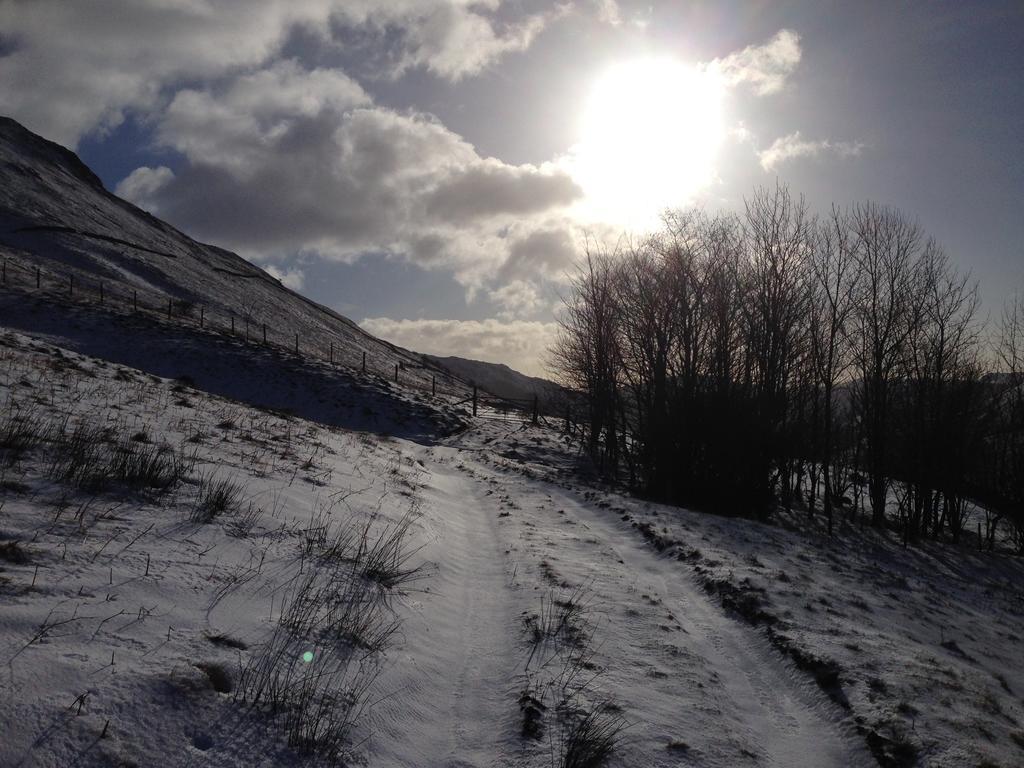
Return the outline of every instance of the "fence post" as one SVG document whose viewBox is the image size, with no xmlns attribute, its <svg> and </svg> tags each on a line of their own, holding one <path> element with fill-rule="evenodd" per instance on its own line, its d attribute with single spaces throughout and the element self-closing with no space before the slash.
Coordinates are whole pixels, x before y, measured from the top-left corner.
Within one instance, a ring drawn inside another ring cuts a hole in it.
<svg viewBox="0 0 1024 768">
<path fill-rule="evenodd" d="M 363 373 L 367 372 L 366 371 L 366 353 L 364 350 L 362 353 L 362 364 L 361 368 Z"/>
<path fill-rule="evenodd" d="M 133 290 L 133 312 L 137 312 L 137 290 Z"/>
<path fill-rule="evenodd" d="M 36 268 L 36 288 L 39 289 L 40 287 L 40 269 L 37 265 Z"/>
<path fill-rule="evenodd" d="M 431 378 L 432 392 L 432 396 L 436 396 L 436 378 L 433 374 Z"/>
<path fill-rule="evenodd" d="M 397 384 L 399 380 L 399 365 L 397 362 L 395 365 L 395 368 L 394 379 Z"/>
<path fill-rule="evenodd" d="M 231 318 L 231 333 L 233 337 L 235 334 L 235 319 L 232 313 Z"/>
<path fill-rule="evenodd" d="M 173 305 L 173 299 L 169 297 L 168 299 L 167 316 L 169 320 L 172 317 Z"/>
<path fill-rule="evenodd" d="M 330 344 L 330 354 L 329 361 L 332 366 L 334 362 L 334 344 L 332 341 Z"/>
<path fill-rule="evenodd" d="M 473 385 L 472 404 L 472 412 L 474 417 L 478 416 L 477 415 L 478 393 L 476 385 Z"/>
<path fill-rule="evenodd" d="M 297 332 L 295 335 L 295 354 L 298 355 L 299 353 L 299 336 Z"/>
<path fill-rule="evenodd" d="M 266 330 L 266 322 L 262 323 L 262 332 L 263 344 L 266 345 L 267 341 Z"/>
<path fill-rule="evenodd" d="M 538 423 L 539 418 L 538 403 L 538 397 L 536 393 L 533 399 L 533 406 L 532 423 L 536 426 Z"/>
<path fill-rule="evenodd" d="M 204 328 L 204 319 L 205 307 L 201 305 L 200 310 L 200 328 Z"/>
</svg>

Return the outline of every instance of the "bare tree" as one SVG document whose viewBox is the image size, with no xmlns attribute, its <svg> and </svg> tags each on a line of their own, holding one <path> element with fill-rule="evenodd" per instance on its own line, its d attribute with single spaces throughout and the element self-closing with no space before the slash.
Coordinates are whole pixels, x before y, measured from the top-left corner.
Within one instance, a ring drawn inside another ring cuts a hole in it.
<svg viewBox="0 0 1024 768">
<path fill-rule="evenodd" d="M 616 291 L 617 269 L 613 255 L 588 247 L 586 259 L 573 280 L 560 317 L 558 337 L 551 353 L 551 367 L 562 375 L 569 384 L 588 393 L 589 419 L 589 450 L 604 471 L 614 475 L 618 445 L 617 419 L 620 378 L 620 354 L 617 346 L 619 314 Z"/>
<path fill-rule="evenodd" d="M 833 459 L 835 388 L 850 366 L 849 319 L 853 310 L 853 277 L 854 267 L 852 237 L 848 217 L 833 206 L 830 217 L 818 226 L 811 253 L 810 266 L 812 278 L 809 307 L 809 338 L 811 346 L 811 359 L 817 384 L 821 389 L 822 415 L 822 462 L 824 493 L 823 507 L 828 521 L 829 535 L 833 533 L 833 503 L 835 496 L 831 470 Z"/>
<path fill-rule="evenodd" d="M 794 200 L 786 187 L 777 185 L 774 190 L 759 189 L 746 203 L 745 225 L 748 245 L 747 293 L 745 303 L 745 332 L 751 367 L 750 385 L 756 416 L 756 431 L 759 450 L 753 470 L 762 486 L 760 503 L 768 507 L 774 496 L 773 463 L 776 477 L 782 481 L 786 494 L 791 475 L 788 463 L 793 454 L 792 447 L 786 444 L 792 379 L 804 350 L 801 330 L 808 297 L 806 264 L 810 248 L 811 222 L 804 199 Z"/>
<path fill-rule="evenodd" d="M 851 219 L 855 246 L 853 252 L 859 274 L 852 316 L 853 351 L 859 377 L 858 402 L 865 444 L 865 457 L 873 526 L 884 526 L 889 482 L 887 471 L 890 449 L 888 424 L 891 413 L 893 387 L 901 376 L 905 345 L 910 329 L 909 299 L 912 289 L 913 267 L 922 246 L 922 235 L 919 226 L 899 211 L 869 202 L 852 208 Z"/>
</svg>

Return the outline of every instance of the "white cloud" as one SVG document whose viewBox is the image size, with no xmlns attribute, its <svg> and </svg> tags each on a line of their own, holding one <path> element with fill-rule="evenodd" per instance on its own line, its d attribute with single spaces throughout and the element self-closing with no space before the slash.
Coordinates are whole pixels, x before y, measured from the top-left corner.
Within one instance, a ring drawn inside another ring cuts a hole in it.
<svg viewBox="0 0 1024 768">
<path fill-rule="evenodd" d="M 546 307 L 546 303 L 542 298 L 537 288 L 533 283 L 522 280 L 514 280 L 488 292 L 488 297 L 502 308 L 498 316 L 504 320 L 510 320 L 520 317 L 527 317 Z"/>
<path fill-rule="evenodd" d="M 268 264 L 264 266 L 265 271 L 278 280 L 287 287 L 293 290 L 298 291 L 303 288 L 305 281 L 305 274 L 301 269 L 295 268 L 282 268 L 272 264 Z"/>
<path fill-rule="evenodd" d="M 556 6 L 548 12 L 529 16 L 519 22 L 499 28 L 489 17 L 475 11 L 489 5 L 495 8 L 500 4 L 493 1 L 489 3 L 425 3 L 415 22 L 407 25 L 404 53 L 390 72 L 393 77 L 410 68 L 422 66 L 447 79 L 456 80 L 479 73 L 491 63 L 507 53 L 526 50 L 541 31 L 549 24 L 566 13 L 571 6 L 567 4 Z"/>
<path fill-rule="evenodd" d="M 565 269 L 573 254 L 563 214 L 581 193 L 569 175 L 553 166 L 513 165 L 479 155 L 473 146 L 429 115 L 399 112 L 373 105 L 361 88 L 342 74 L 317 70 L 306 72 L 293 62 L 282 62 L 205 89 L 186 89 L 175 95 L 155 130 L 159 141 L 185 155 L 189 162 L 175 174 L 147 168 L 137 169 L 117 187 L 119 192 L 195 235 L 267 262 L 295 251 L 349 262 L 371 252 L 403 257 L 423 267 L 449 269 L 468 289 L 519 277 L 549 275 Z"/>
<path fill-rule="evenodd" d="M 154 168 L 146 167 L 137 168 L 116 186 L 115 194 L 129 200 L 154 200 L 161 190 L 174 180 L 174 172 L 166 166 L 159 166 Z M 150 207 L 154 213 L 158 212 L 155 205 Z"/>
<path fill-rule="evenodd" d="M 130 110 L 145 116 L 162 108 L 167 90 L 184 81 L 203 82 L 266 66 L 276 58 L 297 29 L 333 45 L 335 35 L 366 39 L 389 50 L 389 58 L 374 69 L 393 76 L 413 67 L 424 67 L 442 77 L 456 79 L 477 73 L 508 52 L 526 49 L 546 24 L 564 12 L 564 8 L 506 23 L 496 20 L 501 0 L 226 0 L 217 1 L 119 0 L 33 0 L 24 2 L 0 2 L 0 29 L 13 49 L 0 59 L 0 113 L 11 116 L 44 135 L 73 148 L 84 134 L 116 127 Z"/>
<path fill-rule="evenodd" d="M 750 84 L 758 95 L 767 95 L 780 91 L 783 87 L 787 78 L 800 62 L 802 54 L 799 35 L 792 30 L 782 29 L 768 43 L 758 46 L 749 46 L 720 59 L 716 59 L 706 65 L 709 70 L 718 72 L 727 84 L 734 86 L 742 84 Z"/>
<path fill-rule="evenodd" d="M 623 20 L 621 10 L 618 4 L 617 0 L 596 0 L 598 15 L 598 19 L 602 22 L 613 26 L 617 26 L 621 25 Z"/>
<path fill-rule="evenodd" d="M 436 320 L 398 320 L 387 318 L 368 318 L 359 323 L 363 328 L 374 335 L 418 352 L 442 356 L 457 356 L 503 364 L 528 375 L 545 376 L 542 360 L 556 336 L 557 323 L 521 321 L 503 321 L 493 318 L 480 321 Z"/>
<path fill-rule="evenodd" d="M 781 163 L 801 157 L 817 157 L 824 154 L 829 154 L 841 157 L 858 156 L 865 146 L 859 142 L 850 142 L 826 140 L 812 141 L 804 140 L 798 131 L 786 136 L 778 138 L 766 149 L 758 152 L 759 161 L 763 169 L 767 171 L 773 170 Z"/>
</svg>

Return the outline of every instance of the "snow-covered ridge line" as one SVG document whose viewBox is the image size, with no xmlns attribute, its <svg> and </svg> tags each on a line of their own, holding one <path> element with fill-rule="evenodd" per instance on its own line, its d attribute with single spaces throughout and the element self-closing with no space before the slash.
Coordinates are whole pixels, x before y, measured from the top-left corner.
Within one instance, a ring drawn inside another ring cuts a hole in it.
<svg viewBox="0 0 1024 768">
<path fill-rule="evenodd" d="M 74 298 L 72 283 L 91 302 L 98 303 L 102 289 L 105 301 L 125 303 L 130 299 L 157 310 L 193 306 L 211 318 L 236 319 L 240 330 L 247 323 L 255 336 L 266 326 L 269 337 L 284 347 L 292 347 L 297 336 L 301 347 L 327 358 L 333 346 L 338 362 L 361 369 L 364 354 L 367 368 L 387 374 L 398 366 L 407 384 L 429 389 L 434 378 L 436 387 L 466 389 L 466 385 L 414 353 L 373 337 L 351 320 L 287 288 L 257 266 L 224 249 L 196 242 L 166 223 L 109 193 L 72 152 L 36 136 L 10 119 L 0 120 L 0 256 L 6 263 L 7 288 L 31 293 L 39 289 L 60 297 Z M 0 322 L 18 317 L 10 309 Z"/>
</svg>

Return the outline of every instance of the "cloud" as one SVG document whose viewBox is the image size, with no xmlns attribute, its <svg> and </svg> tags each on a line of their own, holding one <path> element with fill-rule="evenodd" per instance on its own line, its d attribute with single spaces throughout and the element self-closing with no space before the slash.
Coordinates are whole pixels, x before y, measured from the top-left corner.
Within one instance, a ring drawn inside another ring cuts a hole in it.
<svg viewBox="0 0 1024 768">
<path fill-rule="evenodd" d="M 727 84 L 734 86 L 742 84 L 750 84 L 758 95 L 767 95 L 781 91 L 787 78 L 794 70 L 799 63 L 802 55 L 799 35 L 792 30 L 782 29 L 768 43 L 758 46 L 749 46 L 720 59 L 716 59 L 706 65 L 708 69 L 719 73 Z"/>
<path fill-rule="evenodd" d="M 159 119 L 156 137 L 158 143 L 177 150 L 196 163 L 207 163 L 230 167 L 240 172 L 259 161 L 266 151 L 296 123 L 306 118 L 314 118 L 326 111 L 339 112 L 370 103 L 370 98 L 357 83 L 340 71 L 320 69 L 305 70 L 296 61 L 280 61 L 265 69 L 239 77 L 217 91 L 188 89 L 178 91 Z"/>
<path fill-rule="evenodd" d="M 508 22 L 498 21 L 499 0 L 234 0 L 171 2 L 164 0 L 82 0 L 34 0 L 23 2 L 0 2 L 0 28 L 9 44 L 0 60 L 0 112 L 16 118 L 35 131 L 73 148 L 84 134 L 116 128 L 130 110 L 145 116 L 162 109 L 168 91 L 183 83 L 208 81 L 271 65 L 298 30 L 334 46 L 336 36 L 390 44 L 391 56 L 385 75 L 396 76 L 411 68 L 423 67 L 443 78 L 456 79 L 475 74 L 507 53 L 525 49 L 548 23 L 563 13 L 565 8 Z"/>
<path fill-rule="evenodd" d="M 504 363 L 526 375 L 544 376 L 542 361 L 556 334 L 558 324 L 526 321 L 502 321 L 494 318 L 478 321 L 440 320 L 398 320 L 387 318 L 368 318 L 359 323 L 363 328 L 374 335 L 418 352 L 442 356 L 457 356 L 497 363 Z"/>
<path fill-rule="evenodd" d="M 598 18 L 601 22 L 614 26 L 620 26 L 623 21 L 620 7 L 619 6 L 617 0 L 595 0 L 597 6 Z"/>
<path fill-rule="evenodd" d="M 425 3 L 415 18 L 415 23 L 406 23 L 403 44 L 403 52 L 391 70 L 391 76 L 400 75 L 410 68 L 423 67 L 444 78 L 455 81 L 480 72 L 495 60 L 508 53 L 526 50 L 541 31 L 552 22 L 566 14 L 572 6 L 568 3 L 557 5 L 548 12 L 531 15 L 515 23 L 499 25 L 486 15 L 478 11 L 490 6 L 497 9 L 498 1 L 477 3 Z"/>
<path fill-rule="evenodd" d="M 797 131 L 786 136 L 778 138 L 766 149 L 758 152 L 759 161 L 763 169 L 767 171 L 774 170 L 780 164 L 789 160 L 802 157 L 817 157 L 823 154 L 829 154 L 841 157 L 858 156 L 865 146 L 859 142 L 848 142 L 827 140 L 811 141 L 802 139 L 801 134 Z"/>
<path fill-rule="evenodd" d="M 264 266 L 265 271 L 278 280 L 285 286 L 295 291 L 299 291 L 303 288 L 305 281 L 305 274 L 301 269 L 295 268 L 283 268 L 272 264 L 268 264 Z"/>
<path fill-rule="evenodd" d="M 522 280 L 514 280 L 488 292 L 488 298 L 502 308 L 498 313 L 500 318 L 504 320 L 511 320 L 532 315 L 549 305 L 542 298 L 537 288 L 533 283 Z"/>
<path fill-rule="evenodd" d="M 576 183 L 566 174 L 555 171 L 543 172 L 531 165 L 511 166 L 490 158 L 450 173 L 427 196 L 424 201 L 427 213 L 431 216 L 451 224 L 464 224 L 473 220 L 503 214 L 529 214 L 569 203 L 582 193 Z"/>
<path fill-rule="evenodd" d="M 164 188 L 174 180 L 175 176 L 172 170 L 164 165 L 153 168 L 149 167 L 141 167 L 134 170 L 116 186 L 115 194 L 129 200 L 154 200 Z M 154 214 L 158 212 L 157 205 L 153 205 L 150 209 Z"/>
<path fill-rule="evenodd" d="M 573 236 L 563 225 L 540 227 L 511 243 L 509 247 L 509 255 L 502 268 L 501 275 L 503 279 L 522 279 L 542 277 L 560 282 L 578 258 L 579 250 Z"/>
<path fill-rule="evenodd" d="M 570 237 L 558 228 L 566 210 L 582 193 L 567 174 L 554 166 L 512 165 L 480 156 L 473 146 L 428 114 L 396 111 L 375 105 L 357 84 L 338 71 L 304 70 L 296 62 L 285 61 L 205 89 L 184 89 L 174 96 L 154 130 L 158 142 L 183 154 L 188 162 L 174 174 L 165 168 L 138 168 L 117 186 L 117 192 L 200 238 L 237 250 L 256 261 L 271 261 L 296 252 L 350 262 L 372 252 L 406 259 L 424 268 L 448 268 L 463 285 L 473 289 L 495 280 L 549 274 L 563 268 L 573 256 Z"/>
</svg>

